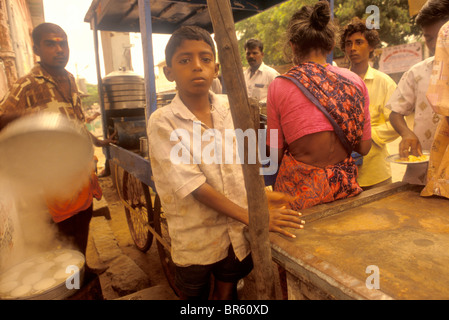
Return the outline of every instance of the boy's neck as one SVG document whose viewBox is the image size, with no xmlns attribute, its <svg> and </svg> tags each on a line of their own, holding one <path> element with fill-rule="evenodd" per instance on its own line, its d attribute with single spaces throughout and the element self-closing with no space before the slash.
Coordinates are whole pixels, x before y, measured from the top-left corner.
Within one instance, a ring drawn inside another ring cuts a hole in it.
<svg viewBox="0 0 449 320">
<path fill-rule="evenodd" d="M 212 128 L 213 127 L 211 115 L 211 103 L 208 94 L 203 96 L 180 96 L 180 97 L 184 104 L 197 118 L 208 126 Z"/>
</svg>

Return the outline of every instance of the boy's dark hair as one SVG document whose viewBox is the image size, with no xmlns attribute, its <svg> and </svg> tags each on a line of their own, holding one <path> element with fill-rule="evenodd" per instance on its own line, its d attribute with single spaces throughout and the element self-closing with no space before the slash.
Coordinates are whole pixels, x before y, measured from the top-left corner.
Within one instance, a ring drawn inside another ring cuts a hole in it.
<svg viewBox="0 0 449 320">
<path fill-rule="evenodd" d="M 286 34 L 286 45 L 284 50 L 287 56 L 289 56 L 290 44 L 294 45 L 295 50 L 293 58 L 293 62 L 296 64 L 300 63 L 313 49 L 318 50 L 325 54 L 329 53 L 335 45 L 335 39 L 337 31 L 336 26 L 331 19 L 331 13 L 329 5 L 327 1 L 319 1 L 313 6 L 304 6 L 295 13 L 293 15 L 289 22 Z"/>
<path fill-rule="evenodd" d="M 41 23 L 33 29 L 32 34 L 32 38 L 34 45 L 38 46 L 40 43 L 43 34 L 52 33 L 60 33 L 66 36 L 67 36 L 64 30 L 58 25 L 51 23 Z"/>
<path fill-rule="evenodd" d="M 245 50 L 250 49 L 250 50 L 255 48 L 259 48 L 260 52 L 263 52 L 263 48 L 264 48 L 263 44 L 260 40 L 254 39 L 250 39 L 245 42 L 244 47 Z"/>
<path fill-rule="evenodd" d="M 215 45 L 213 40 L 210 34 L 205 30 L 199 27 L 195 26 L 183 26 L 175 31 L 170 38 L 166 46 L 165 51 L 165 58 L 167 66 L 171 68 L 172 62 L 171 61 L 176 50 L 182 43 L 185 40 L 197 40 L 206 42 L 211 48 L 215 58 Z"/>
<path fill-rule="evenodd" d="M 379 48 L 381 43 L 380 38 L 378 32 L 374 29 L 369 29 L 366 27 L 366 23 L 358 18 L 354 18 L 345 28 L 342 36 L 340 42 L 341 50 L 345 52 L 345 44 L 346 38 L 354 34 L 355 33 L 360 32 L 365 38 L 370 46 L 374 49 Z M 374 51 L 370 53 L 370 58 L 372 58 Z"/>
<path fill-rule="evenodd" d="M 441 21 L 449 21 L 449 0 L 428 0 L 419 12 L 415 19 L 417 25 L 421 27 L 425 27 Z"/>
</svg>

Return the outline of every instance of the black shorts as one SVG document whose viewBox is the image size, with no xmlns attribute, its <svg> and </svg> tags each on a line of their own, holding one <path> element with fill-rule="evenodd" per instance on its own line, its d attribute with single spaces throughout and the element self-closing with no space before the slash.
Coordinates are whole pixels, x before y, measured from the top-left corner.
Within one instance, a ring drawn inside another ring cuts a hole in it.
<svg viewBox="0 0 449 320">
<path fill-rule="evenodd" d="M 236 283 L 250 273 L 253 268 L 253 264 L 251 254 L 241 261 L 236 257 L 232 246 L 230 246 L 228 252 L 228 256 L 222 260 L 212 264 L 206 265 L 193 265 L 186 267 L 176 266 L 175 284 L 179 290 L 189 297 L 199 297 L 209 290 L 210 283 L 209 282 L 212 273 L 216 279 L 225 282 Z"/>
</svg>

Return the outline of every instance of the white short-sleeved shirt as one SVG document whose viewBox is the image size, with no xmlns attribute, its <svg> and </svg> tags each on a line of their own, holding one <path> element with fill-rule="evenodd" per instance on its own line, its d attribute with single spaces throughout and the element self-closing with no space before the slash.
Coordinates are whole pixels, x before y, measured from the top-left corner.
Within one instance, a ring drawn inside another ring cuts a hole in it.
<svg viewBox="0 0 449 320">
<path fill-rule="evenodd" d="M 422 149 L 430 151 L 435 133 L 440 117 L 433 110 L 426 97 L 427 92 L 433 67 L 434 57 L 430 57 L 412 66 L 402 77 L 398 84 L 397 88 L 392 95 L 387 103 L 386 108 L 402 115 L 407 116 L 414 113 L 414 122 L 413 131 L 419 139 Z M 422 185 L 426 183 L 427 164 L 415 165 L 408 166 L 403 179 L 405 182 Z"/>
<path fill-rule="evenodd" d="M 235 157 L 233 161 L 226 161 L 226 156 L 230 157 L 236 153 L 234 127 L 227 97 L 209 92 L 212 106 L 211 112 L 214 128 L 210 128 L 199 121 L 183 103 L 177 94 L 170 104 L 157 110 L 151 115 L 147 130 L 148 134 L 150 159 L 157 192 L 160 197 L 168 225 L 171 241 L 172 258 L 175 264 L 182 266 L 211 264 L 221 260 L 227 256 L 229 244 L 232 244 L 237 258 L 242 261 L 251 251 L 244 231 L 246 227 L 243 223 L 219 213 L 196 200 L 191 193 L 206 182 L 216 190 L 241 207 L 247 208 L 247 202 L 242 167 Z M 223 143 L 227 138 L 230 143 Z M 193 136 L 202 138 L 195 140 Z"/>
<path fill-rule="evenodd" d="M 252 77 L 250 68 L 247 68 L 244 72 L 244 76 L 247 88 L 248 96 L 262 102 L 266 102 L 268 93 L 268 86 L 279 74 L 276 70 L 266 65 L 262 61 L 262 63 Z"/>
</svg>

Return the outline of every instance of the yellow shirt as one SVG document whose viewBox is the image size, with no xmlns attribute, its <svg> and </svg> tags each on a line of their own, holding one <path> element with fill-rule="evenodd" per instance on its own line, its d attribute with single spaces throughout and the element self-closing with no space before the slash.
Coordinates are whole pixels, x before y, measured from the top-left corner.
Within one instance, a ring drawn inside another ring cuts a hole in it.
<svg viewBox="0 0 449 320">
<path fill-rule="evenodd" d="M 371 119 L 371 124 L 372 146 L 369 153 L 363 159 L 363 163 L 359 168 L 359 175 L 357 181 L 361 187 L 371 186 L 384 181 L 391 177 L 391 171 L 389 163 L 385 160 L 388 155 L 386 144 L 393 141 L 399 137 L 398 133 L 394 130 L 389 121 L 390 110 L 384 107 L 396 88 L 396 84 L 393 79 L 386 74 L 375 69 L 369 66 L 367 71 L 363 79 L 368 90 L 370 102 L 369 106 Z"/>
</svg>

